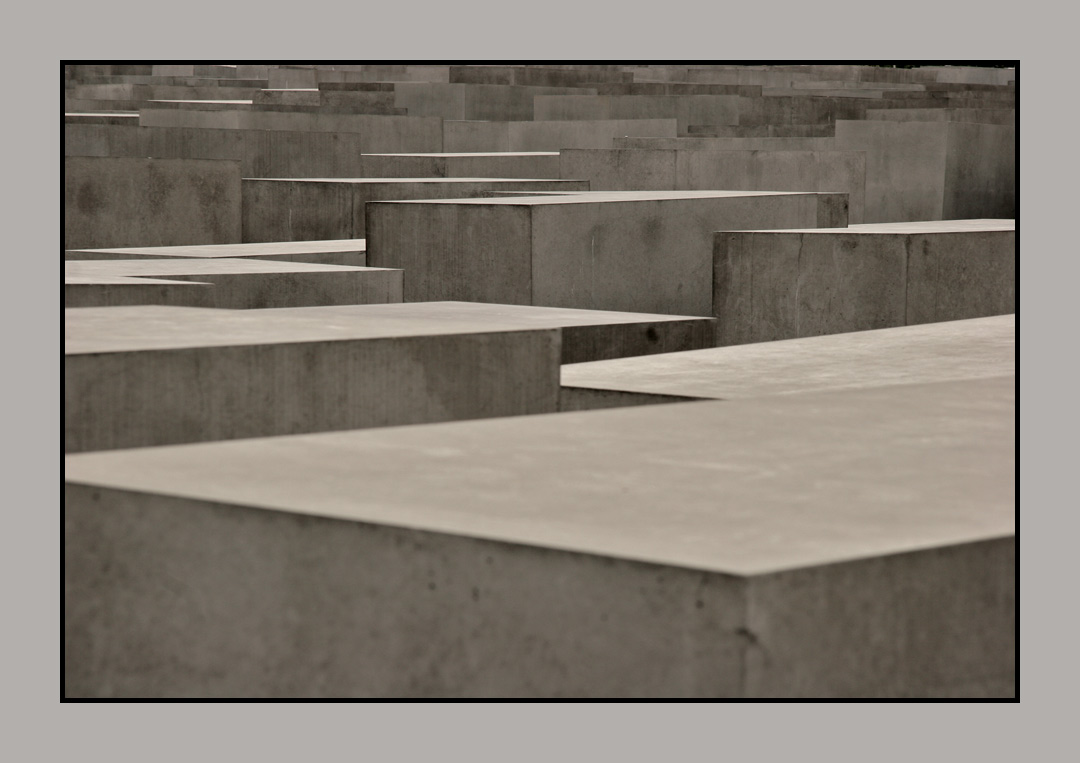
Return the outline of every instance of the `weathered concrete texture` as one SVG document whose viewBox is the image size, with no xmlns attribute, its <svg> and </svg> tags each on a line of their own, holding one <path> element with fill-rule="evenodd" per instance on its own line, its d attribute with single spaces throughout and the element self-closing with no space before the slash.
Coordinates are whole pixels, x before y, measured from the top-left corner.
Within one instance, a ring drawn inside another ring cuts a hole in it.
<svg viewBox="0 0 1080 763">
<path fill-rule="evenodd" d="M 146 127 L 128 125 L 66 124 L 64 132 L 66 156 L 112 156 L 235 160 L 240 161 L 243 177 L 311 177 L 362 176 L 361 154 L 368 143 L 360 133 Z"/>
<path fill-rule="evenodd" d="M 730 345 L 1006 314 L 1015 312 L 1015 231 L 1012 219 L 854 226 L 843 230 L 726 232 L 715 235 L 714 303 L 719 323 L 719 345 Z"/>
<path fill-rule="evenodd" d="M 492 178 L 560 179 L 560 152 L 490 152 L 486 153 L 397 154 L 367 154 L 361 157 L 362 171 L 359 176 L 369 178 L 432 178 L 455 177 Z"/>
<path fill-rule="evenodd" d="M 674 138 L 677 134 L 677 124 L 675 119 L 629 119 L 625 120 L 582 120 L 525 122 L 445 121 L 443 125 L 443 150 L 450 152 L 518 152 L 559 151 L 565 148 L 612 148 L 615 140 L 627 136 L 660 136 Z"/>
<path fill-rule="evenodd" d="M 241 239 L 241 189 L 239 164 L 235 162 L 115 158 L 66 157 L 64 164 L 64 217 L 65 249 L 238 243 Z"/>
<path fill-rule="evenodd" d="M 402 116 L 275 111 L 233 110 L 204 110 L 170 108 L 158 103 L 155 108 L 140 108 L 140 126 L 147 127 L 196 128 L 345 133 L 358 133 L 361 137 L 361 150 L 367 152 L 442 152 L 442 120 L 435 118 Z"/>
<path fill-rule="evenodd" d="M 151 247 L 69 250 L 65 252 L 65 260 L 73 261 L 94 260 L 175 259 L 205 260 L 210 259 L 262 260 L 362 267 L 366 266 L 366 242 L 363 238 L 319 241 L 279 242 L 195 246 Z"/>
<path fill-rule="evenodd" d="M 409 116 L 439 117 L 450 120 L 528 121 L 534 119 L 534 99 L 538 96 L 553 96 L 585 92 L 595 96 L 596 91 L 591 89 L 550 87 L 528 87 L 492 84 L 436 83 L 400 83 L 395 86 L 392 96 L 395 105 L 407 109 Z"/>
<path fill-rule="evenodd" d="M 866 223 L 975 218 L 1015 218 L 1015 126 L 1009 125 L 945 122 L 837 121 L 836 142 L 838 147 L 866 151 Z"/>
<path fill-rule="evenodd" d="M 369 206 L 368 259 L 373 266 L 403 268 L 409 273 L 404 290 L 406 301 L 452 299 L 483 302 L 705 316 L 713 316 L 710 280 L 714 231 L 761 227 L 845 226 L 847 221 L 847 202 L 844 194 L 778 193 L 718 191 L 654 192 L 598 192 L 562 195 L 422 202 L 412 201 L 373 204 Z"/>
<path fill-rule="evenodd" d="M 117 276 L 76 276 L 68 275 L 65 279 L 65 308 L 147 305 L 164 305 L 206 307 L 213 306 L 213 285 L 209 283 L 188 281 Z"/>
<path fill-rule="evenodd" d="M 911 109 L 882 109 L 868 110 L 866 120 L 930 122 L 932 121 L 971 122 L 993 124 L 1017 124 L 1017 114 L 1014 108 L 915 108 Z"/>
<path fill-rule="evenodd" d="M 66 312 L 65 373 L 65 452 L 110 449 L 548 412 L 557 410 L 560 350 L 558 329 L 523 329 L 489 320 L 442 322 L 395 313 L 333 320 L 322 307 L 285 310 L 237 311 L 158 306 L 86 308 Z"/>
<path fill-rule="evenodd" d="M 1015 315 L 1000 316 L 702 350 L 643 357 L 564 365 L 561 374 L 563 400 L 572 400 L 582 409 L 663 401 L 667 398 L 710 398 L 727 400 L 763 396 L 1010 376 L 1015 374 Z M 603 393 L 626 396 L 625 400 L 605 398 Z"/>
<path fill-rule="evenodd" d="M 593 191 L 614 190 L 722 190 L 843 192 L 849 196 L 849 223 L 863 222 L 865 187 L 865 154 L 854 151 L 691 151 L 628 149 L 568 149 L 561 152 L 560 170 L 564 178 L 587 179 Z"/>
<path fill-rule="evenodd" d="M 79 455 L 65 459 L 65 694 L 69 697 L 845 697 L 1012 697 L 1015 689 L 1015 378 L 589 412 Z"/>
<path fill-rule="evenodd" d="M 347 178 L 297 179 L 245 178 L 242 183 L 243 212 L 242 219 L 243 242 L 261 242 L 364 238 L 366 234 L 366 206 L 369 202 L 410 199 L 450 199 L 475 197 L 487 190 L 533 191 L 570 190 L 589 191 L 588 181 L 505 178 Z"/>
<path fill-rule="evenodd" d="M 336 305 L 376 304 L 402 301 L 403 273 L 399 270 L 290 262 L 276 262 L 252 259 L 185 259 L 156 259 L 69 261 L 65 263 L 65 279 L 88 277 L 139 277 L 194 281 L 213 284 L 208 304 L 200 293 L 198 303 L 183 302 L 179 304 L 234 309 L 279 308 Z M 99 298 L 101 306 L 132 304 L 125 295 L 127 289 L 102 285 Z M 178 304 L 172 300 L 161 304 Z M 112 301 L 109 295 L 115 295 L 117 301 Z M 83 306 L 68 303 L 68 307 Z"/>
<path fill-rule="evenodd" d="M 739 97 L 732 95 L 601 96 L 584 94 L 572 95 L 538 95 L 535 99 L 535 120 L 658 119 L 676 119 L 678 133 L 685 133 L 689 124 L 735 125 L 739 123 Z"/>
</svg>

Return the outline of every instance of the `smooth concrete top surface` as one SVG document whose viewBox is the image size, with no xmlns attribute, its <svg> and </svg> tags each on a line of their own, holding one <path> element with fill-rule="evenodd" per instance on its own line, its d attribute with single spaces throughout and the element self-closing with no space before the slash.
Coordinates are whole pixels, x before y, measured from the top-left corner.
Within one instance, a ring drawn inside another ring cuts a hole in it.
<svg viewBox="0 0 1080 763">
<path fill-rule="evenodd" d="M 282 256 L 304 254 L 349 253 L 366 251 L 366 239 L 353 239 L 232 244 L 98 249 L 88 249 L 68 250 L 82 254 L 101 255 L 111 258 L 121 258 L 125 255 L 144 257 L 181 258 L 216 258 L 274 256 Z"/>
<path fill-rule="evenodd" d="M 410 204 L 500 204 L 513 205 L 572 204 L 620 201 L 648 201 L 759 196 L 799 195 L 806 196 L 822 195 L 817 192 L 749 191 L 721 191 L 707 190 L 703 191 L 577 191 L 570 194 L 554 196 L 529 195 L 523 191 L 521 196 L 502 198 L 441 199 L 389 201 L 379 203 Z"/>
<path fill-rule="evenodd" d="M 420 183 L 437 183 L 441 184 L 456 183 L 527 183 L 533 182 L 550 184 L 563 182 L 568 183 L 577 181 L 564 179 L 524 178 L 490 178 L 460 177 L 446 178 L 442 177 L 426 178 L 419 178 L 407 177 L 405 178 L 242 178 L 246 180 L 253 180 L 283 182 L 302 182 L 325 183 L 358 184 L 397 184 Z"/>
<path fill-rule="evenodd" d="M 171 104 L 185 104 L 204 105 L 208 104 L 215 105 L 253 105 L 253 100 L 249 99 L 152 99 L 147 102 L 155 105 L 164 103 Z"/>
<path fill-rule="evenodd" d="M 711 401 L 270 438 L 74 455 L 66 457 L 67 482 L 448 533 L 735 574 L 755 574 L 1002 537 L 1015 533 L 1015 378 L 1001 378 L 716 402 Z"/>
<path fill-rule="evenodd" d="M 108 111 L 106 112 L 65 112 L 65 117 L 120 117 L 138 120 L 139 113 L 136 111 Z"/>
<path fill-rule="evenodd" d="M 527 306 L 456 302 L 430 302 L 262 309 L 239 311 L 209 308 L 158 306 L 74 308 L 65 311 L 65 354 L 81 354 L 219 346 L 348 340 L 402 336 L 439 335 L 549 329 L 576 326 L 705 319 L 690 317 Z"/>
<path fill-rule="evenodd" d="M 521 157 L 550 156 L 560 156 L 560 151 L 540 151 L 538 152 L 467 152 L 445 153 L 365 153 L 361 156 L 392 156 L 438 158 L 477 157 Z"/>
<path fill-rule="evenodd" d="M 748 231 L 725 231 L 732 232 L 793 233 L 835 234 L 839 232 L 858 234 L 902 234 L 906 235 L 932 233 L 949 233 L 979 231 L 1015 231 L 1015 219 L 971 219 L 965 220 L 921 221 L 909 222 L 856 224 L 845 228 L 779 229 Z"/>
<path fill-rule="evenodd" d="M 564 386 L 707 398 L 730 399 L 891 385 L 1011 376 L 1015 374 L 1015 315 L 1000 316 L 689 351 L 564 365 L 560 382 Z"/>
<path fill-rule="evenodd" d="M 65 278 L 73 276 L 150 276 L 252 274 L 333 272 L 344 273 L 390 269 L 308 263 L 274 260 L 214 258 L 196 259 L 190 258 L 162 259 L 104 260 L 87 260 L 65 261 Z"/>
</svg>

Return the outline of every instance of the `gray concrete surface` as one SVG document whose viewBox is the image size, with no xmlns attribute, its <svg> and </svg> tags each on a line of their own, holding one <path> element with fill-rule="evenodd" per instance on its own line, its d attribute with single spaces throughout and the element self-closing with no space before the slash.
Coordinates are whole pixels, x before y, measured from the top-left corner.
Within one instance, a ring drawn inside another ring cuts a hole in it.
<svg viewBox="0 0 1080 763">
<path fill-rule="evenodd" d="M 213 284 L 202 282 L 118 276 L 80 276 L 66 275 L 64 290 L 66 308 L 144 305 L 165 305 L 199 307 L 213 307 Z"/>
<path fill-rule="evenodd" d="M 566 149 L 561 152 L 560 170 L 563 178 L 588 179 L 591 190 L 723 190 L 840 192 L 849 195 L 849 223 L 863 223 L 865 191 L 865 155 L 860 151 L 775 151 L 753 150 L 723 151 L 680 151 L 672 149 Z"/>
<path fill-rule="evenodd" d="M 1015 315 L 999 316 L 676 353 L 566 365 L 561 369 L 562 408 L 578 410 L 619 405 L 619 400 L 599 393 L 626 393 L 627 404 L 665 401 L 665 397 L 733 400 L 742 398 L 1008 376 L 1015 376 Z"/>
<path fill-rule="evenodd" d="M 360 176 L 368 178 L 430 178 L 453 177 L 494 178 L 560 179 L 560 164 L 559 151 L 542 152 L 435 153 L 429 154 L 367 154 L 361 157 L 362 169 Z"/>
<path fill-rule="evenodd" d="M 1007 314 L 1015 312 L 1015 222 L 1011 220 L 970 220 L 891 224 L 868 224 L 837 230 L 725 232 L 715 235 L 714 304 L 721 346 Z"/>
<path fill-rule="evenodd" d="M 415 199 L 468 198 L 490 190 L 530 191 L 589 190 L 587 181 L 538 179 L 453 177 L 449 178 L 339 178 L 313 179 L 245 178 L 242 182 L 242 234 L 244 243 L 260 242 L 366 238 L 366 204 L 377 201 Z"/>
<path fill-rule="evenodd" d="M 630 119 L 626 120 L 559 120 L 530 122 L 512 121 L 443 121 L 443 150 L 449 152 L 520 152 L 559 151 L 565 148 L 612 148 L 615 140 L 627 136 L 662 136 L 674 138 L 677 134 L 677 123 L 675 119 Z"/>
<path fill-rule="evenodd" d="M 189 258 L 193 260 L 216 259 L 231 259 L 242 260 L 251 259 L 362 267 L 366 265 L 366 242 L 363 238 L 317 241 L 279 242 L 193 246 L 149 247 L 69 250 L 65 252 L 65 261 L 95 260 L 174 259 Z"/>
<path fill-rule="evenodd" d="M 64 249 L 240 243 L 241 231 L 241 199 L 240 168 L 237 162 L 218 161 L 88 157 L 66 157 L 64 163 Z"/>
<path fill-rule="evenodd" d="M 308 312 L 334 308 L 244 311 L 155 306 L 86 308 L 65 311 L 65 452 L 73 452 L 407 424 L 556 411 L 561 338 L 557 329 L 522 329 L 518 323 L 483 320 L 444 321 L 375 312 L 361 317 Z"/>
<path fill-rule="evenodd" d="M 1015 691 L 1015 379 L 993 379 L 566 414 L 78 455 L 65 462 L 65 694 L 69 697 L 197 697 L 848 698 L 1012 697 Z"/>
<path fill-rule="evenodd" d="M 193 281 L 212 284 L 208 302 L 200 301 L 193 306 L 236 309 L 279 308 L 336 305 L 351 305 L 402 302 L 403 273 L 399 270 L 292 262 L 278 262 L 244 258 L 223 258 L 199 259 L 190 257 L 177 259 L 91 260 L 65 262 L 65 278 L 94 277 L 142 277 Z M 114 288 L 102 284 L 100 299 L 101 306 L 113 304 L 129 304 L 126 287 Z M 118 301 L 111 302 L 109 294 L 115 294 Z M 68 307 L 83 306 L 69 303 Z M 200 293 L 200 300 L 207 299 Z"/>
<path fill-rule="evenodd" d="M 404 268 L 409 275 L 405 286 L 405 301 L 455 300 L 703 316 L 713 316 L 710 280 L 714 231 L 760 227 L 845 226 L 847 221 L 847 203 L 844 194 L 782 193 L 706 191 L 653 191 L 649 192 L 599 192 L 528 197 L 375 203 L 369 205 L 368 262 L 374 266 Z"/>
</svg>

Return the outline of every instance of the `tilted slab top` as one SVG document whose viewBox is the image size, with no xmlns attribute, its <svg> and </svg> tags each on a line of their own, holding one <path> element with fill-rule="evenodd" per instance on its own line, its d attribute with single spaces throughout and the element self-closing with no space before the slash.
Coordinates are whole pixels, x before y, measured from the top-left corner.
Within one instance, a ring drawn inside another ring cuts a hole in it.
<svg viewBox="0 0 1080 763">
<path fill-rule="evenodd" d="M 67 457 L 66 481 L 70 483 L 488 539 L 738 575 L 752 575 L 1007 536 L 1015 531 L 1015 378 L 1000 378 L 626 409 L 262 439 Z"/>
<path fill-rule="evenodd" d="M 87 260 L 161 258 L 189 258 L 193 259 L 242 258 L 277 259 L 357 266 L 364 266 L 365 260 L 366 240 L 361 238 L 315 241 L 296 241 L 190 246 L 148 247 L 70 250 L 65 252 L 65 260 Z"/>
<path fill-rule="evenodd" d="M 1009 376 L 1015 375 L 1015 315 L 983 318 L 761 343 L 568 365 L 563 367 L 561 379 L 565 394 L 567 387 L 706 398 L 730 399 L 891 385 Z"/>
</svg>

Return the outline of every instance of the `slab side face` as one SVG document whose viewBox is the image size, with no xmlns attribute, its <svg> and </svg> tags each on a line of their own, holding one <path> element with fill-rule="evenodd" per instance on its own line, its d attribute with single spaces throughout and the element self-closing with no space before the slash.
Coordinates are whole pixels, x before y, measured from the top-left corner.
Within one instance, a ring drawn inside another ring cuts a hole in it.
<svg viewBox="0 0 1080 763">
<path fill-rule="evenodd" d="M 373 266 L 406 269 L 404 297 L 406 301 L 456 300 L 528 305 L 533 303 L 532 256 L 532 211 L 526 206 L 433 205 L 384 203 L 371 205 L 369 211 L 368 260 Z"/>
<path fill-rule="evenodd" d="M 65 697 L 367 697 L 378 698 L 555 697 L 734 697 L 739 695 L 743 583 L 724 576 L 706 576 L 694 571 L 432 533 L 69 484 L 65 502 Z"/>
<path fill-rule="evenodd" d="M 65 157 L 65 249 L 236 243 L 240 241 L 240 168 L 238 163 L 195 160 L 171 160 L 101 157 Z"/>
<path fill-rule="evenodd" d="M 714 231 L 775 225 L 780 228 L 819 224 L 819 207 L 832 201 L 828 195 L 791 194 L 692 199 L 671 199 L 537 206 L 534 212 L 533 242 L 533 303 L 538 305 L 690 315 L 712 315 L 712 243 Z"/>
<path fill-rule="evenodd" d="M 557 411 L 558 394 L 559 336 L 555 330 L 432 337 L 417 336 L 351 341 L 288 343 L 149 351 L 68 355 L 65 360 L 65 451 L 73 452 L 276 435 Z"/>
</svg>

